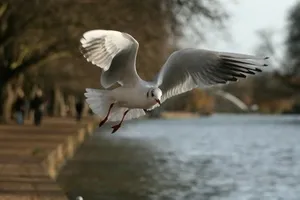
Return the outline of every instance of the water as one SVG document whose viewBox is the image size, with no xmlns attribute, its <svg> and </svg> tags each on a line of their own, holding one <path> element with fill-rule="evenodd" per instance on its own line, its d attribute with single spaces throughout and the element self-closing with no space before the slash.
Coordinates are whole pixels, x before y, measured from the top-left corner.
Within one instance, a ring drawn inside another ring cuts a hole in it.
<svg viewBox="0 0 300 200">
<path fill-rule="evenodd" d="M 300 200 L 300 117 L 294 116 L 224 115 L 217 115 L 207 118 L 176 120 L 143 120 L 128 122 L 114 135 L 110 135 L 111 128 L 104 128 L 82 145 L 72 161 L 63 168 L 58 180 L 72 200 L 77 196 L 83 196 L 84 200 L 220 200 Z"/>
</svg>

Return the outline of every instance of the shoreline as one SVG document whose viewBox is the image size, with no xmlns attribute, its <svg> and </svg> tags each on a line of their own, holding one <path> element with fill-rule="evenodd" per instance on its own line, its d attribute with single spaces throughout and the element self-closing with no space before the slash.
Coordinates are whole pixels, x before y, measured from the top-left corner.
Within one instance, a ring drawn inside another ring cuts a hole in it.
<svg viewBox="0 0 300 200">
<path fill-rule="evenodd" d="M 95 126 L 95 119 L 92 117 L 84 118 L 79 124 L 72 118 L 45 118 L 42 125 L 38 127 L 26 124 L 22 126 L 14 125 L 0 125 L 0 199 L 7 200 L 39 199 L 56 200 L 66 200 L 68 199 L 65 193 L 56 182 L 56 178 L 61 168 L 74 154 L 79 146 L 83 143 L 85 139 L 93 134 Z"/>
<path fill-rule="evenodd" d="M 164 111 L 159 113 L 155 113 L 151 116 L 152 115 L 149 115 L 145 118 L 168 119 L 188 119 L 192 118 L 207 117 L 212 115 L 215 113 L 199 113 L 195 112 L 181 111 Z"/>
</svg>

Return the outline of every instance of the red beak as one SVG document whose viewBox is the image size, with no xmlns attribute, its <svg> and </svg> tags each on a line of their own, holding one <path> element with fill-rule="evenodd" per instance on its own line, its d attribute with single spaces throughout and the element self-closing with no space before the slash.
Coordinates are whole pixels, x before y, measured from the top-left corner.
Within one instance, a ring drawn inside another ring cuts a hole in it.
<svg viewBox="0 0 300 200">
<path fill-rule="evenodd" d="M 156 99 L 155 100 L 160 106 L 161 104 L 160 100 Z"/>
</svg>

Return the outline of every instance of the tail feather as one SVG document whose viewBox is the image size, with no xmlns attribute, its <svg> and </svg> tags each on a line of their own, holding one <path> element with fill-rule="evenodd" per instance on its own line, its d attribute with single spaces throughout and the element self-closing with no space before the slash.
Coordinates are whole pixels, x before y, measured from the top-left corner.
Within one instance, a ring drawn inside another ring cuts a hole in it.
<svg viewBox="0 0 300 200">
<path fill-rule="evenodd" d="M 108 90 L 104 90 L 87 88 L 85 93 L 84 94 L 87 99 L 86 100 L 86 101 L 93 112 L 95 114 L 104 119 L 108 112 L 109 107 L 114 101 L 111 97 Z M 112 109 L 108 119 L 108 121 L 120 121 L 122 118 L 123 114 L 127 109 L 128 108 L 118 107 L 116 104 Z M 145 115 L 145 112 L 141 109 L 131 109 L 125 117 L 124 120 L 128 120 L 140 117 L 141 116 Z"/>
<path fill-rule="evenodd" d="M 87 98 L 86 101 L 93 112 L 94 113 L 100 117 L 103 118 L 105 117 L 108 111 L 109 107 L 112 102 L 112 100 L 108 94 L 108 91 L 104 90 L 87 88 L 86 91 L 86 93 L 84 93 L 85 97 Z"/>
</svg>

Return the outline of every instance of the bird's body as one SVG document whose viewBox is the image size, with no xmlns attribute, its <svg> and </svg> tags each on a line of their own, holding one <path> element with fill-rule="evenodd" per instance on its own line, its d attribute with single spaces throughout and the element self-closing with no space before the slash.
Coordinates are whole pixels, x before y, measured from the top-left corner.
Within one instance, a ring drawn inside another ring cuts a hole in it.
<svg viewBox="0 0 300 200">
<path fill-rule="evenodd" d="M 110 91 L 110 94 L 114 102 L 116 102 L 116 105 L 120 107 L 131 108 L 148 109 L 153 106 L 157 103 L 154 99 L 148 99 L 146 95 L 150 87 L 146 85 L 138 84 L 137 86 L 133 88 L 127 87 L 119 87 L 115 89 Z"/>
<path fill-rule="evenodd" d="M 255 56 L 190 48 L 176 51 L 171 54 L 155 79 L 151 82 L 146 82 L 139 77 L 136 70 L 136 58 L 139 44 L 131 35 L 117 31 L 105 30 L 94 30 L 84 33 L 81 43 L 81 52 L 88 61 L 102 69 L 101 80 L 101 84 L 105 90 L 93 89 L 87 89 L 85 95 L 87 98 L 87 102 L 94 113 L 104 118 L 100 126 L 107 121 L 122 121 L 114 127 L 113 133 L 120 127 L 123 120 L 127 120 L 139 117 L 145 115 L 145 110 L 152 110 L 166 100 L 171 97 L 191 90 L 195 88 L 203 88 L 236 81 L 240 78 L 246 78 L 247 75 L 252 75 L 262 71 L 260 68 L 266 66 L 265 61 L 267 57 L 262 58 Z M 117 82 L 121 86 L 112 90 L 108 89 Z"/>
</svg>

